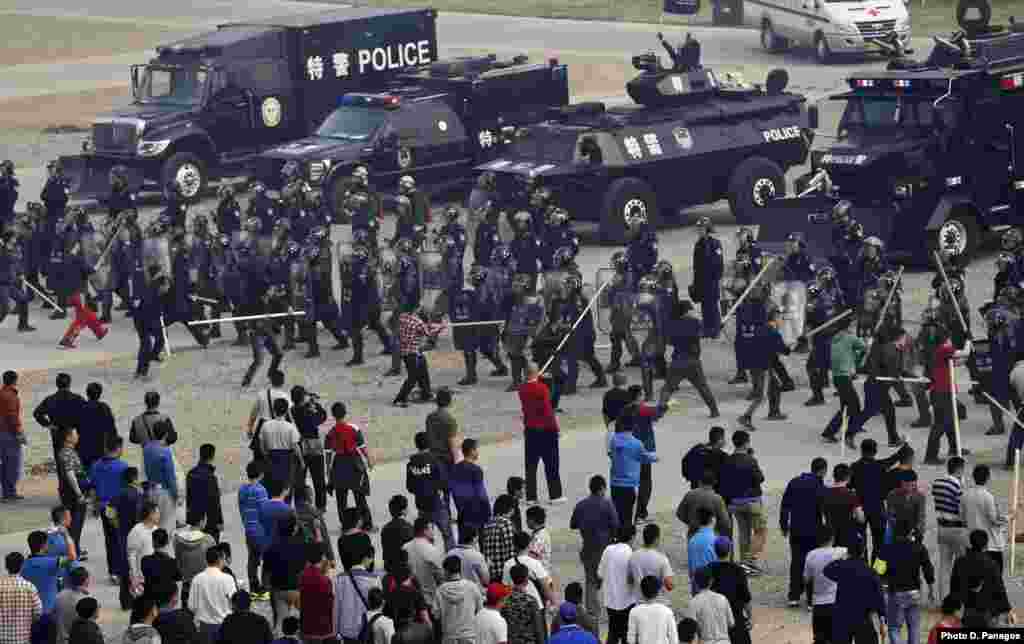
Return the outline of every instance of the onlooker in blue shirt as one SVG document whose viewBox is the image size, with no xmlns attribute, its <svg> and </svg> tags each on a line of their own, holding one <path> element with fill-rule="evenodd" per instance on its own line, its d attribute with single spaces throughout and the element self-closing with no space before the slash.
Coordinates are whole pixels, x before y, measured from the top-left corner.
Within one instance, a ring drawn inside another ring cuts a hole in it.
<svg viewBox="0 0 1024 644">
<path fill-rule="evenodd" d="M 718 536 L 715 531 L 715 514 L 707 508 L 698 508 L 697 516 L 700 529 L 689 539 L 687 549 L 691 594 L 695 595 L 698 591 L 694 582 L 694 572 L 718 560 L 715 548 L 715 542 Z"/>
<path fill-rule="evenodd" d="M 261 504 L 259 512 L 260 520 L 266 539 L 266 546 L 264 551 L 277 544 L 280 539 L 278 524 L 283 520 L 294 515 L 291 505 L 285 501 L 290 491 L 287 486 L 281 486 L 277 481 L 272 481 L 268 490 L 270 499 Z"/>
<path fill-rule="evenodd" d="M 123 448 L 123 438 L 115 435 L 109 437 L 106 454 L 94 463 L 90 469 L 90 478 L 94 484 L 98 511 L 100 515 L 104 536 L 108 573 L 112 579 L 118 575 L 118 563 L 117 529 L 105 510 L 107 505 L 111 503 L 121 490 L 124 473 L 130 466 L 121 459 Z"/>
<path fill-rule="evenodd" d="M 36 587 L 41 600 L 43 613 L 49 613 L 54 609 L 58 588 L 58 578 L 61 571 L 66 565 L 67 559 L 47 554 L 48 535 L 41 531 L 34 531 L 28 535 L 28 543 L 31 554 L 25 561 L 22 567 L 21 576 L 29 581 Z"/>
<path fill-rule="evenodd" d="M 458 524 L 461 531 L 466 525 L 480 530 L 491 519 L 491 505 L 485 483 L 483 470 L 477 463 L 479 457 L 478 443 L 475 439 L 469 438 L 463 441 L 461 450 L 465 459 L 451 467 L 449 478 L 449 488 L 458 513 Z"/>
<path fill-rule="evenodd" d="M 577 624 L 578 611 L 576 604 L 565 602 L 559 607 L 559 616 L 562 626 L 549 640 L 549 644 L 598 644 L 598 639 L 592 634 Z"/>
<path fill-rule="evenodd" d="M 803 473 L 789 482 L 783 494 L 780 510 L 780 526 L 783 536 L 788 536 L 791 550 L 789 590 L 788 598 L 790 607 L 797 606 L 805 587 L 803 574 L 805 561 L 808 554 L 816 548 L 820 528 L 825 525 L 824 508 L 823 502 L 825 489 L 824 482 L 828 466 L 827 461 L 823 458 L 819 457 L 812 460 L 810 472 Z M 808 605 L 811 605 L 810 589 L 808 588 Z"/>
<path fill-rule="evenodd" d="M 165 529 L 169 535 L 175 533 L 177 526 L 177 515 L 176 508 L 179 498 L 178 484 L 174 457 L 171 449 L 166 442 L 170 426 L 168 422 L 158 421 L 151 427 L 152 439 L 143 446 L 143 458 L 144 472 L 148 481 L 159 485 L 161 489 L 154 494 L 161 513 L 161 527 Z"/>
<path fill-rule="evenodd" d="M 610 486 L 611 490 L 611 498 L 616 508 L 619 517 L 623 524 L 632 523 L 633 513 L 640 481 L 641 464 L 657 462 L 658 458 L 656 454 L 646 450 L 643 443 L 631 433 L 630 426 L 624 423 L 617 423 L 615 432 L 609 442 L 609 454 L 611 458 Z"/>
<path fill-rule="evenodd" d="M 81 566 L 81 560 L 75 543 L 70 533 L 72 519 L 71 514 L 65 506 L 57 506 L 51 509 L 52 526 L 46 531 L 47 537 L 47 555 L 65 559 L 68 563 L 67 567 L 62 569 L 58 575 L 61 587 L 65 586 L 70 569 Z"/>
<path fill-rule="evenodd" d="M 263 474 L 263 468 L 261 463 L 255 461 L 248 464 L 246 470 L 249 482 L 241 486 L 238 492 L 239 513 L 242 520 L 248 553 L 248 563 L 249 587 L 255 597 L 262 599 L 263 591 L 260 581 L 259 569 L 266 546 L 267 536 L 261 520 L 261 507 L 269 498 L 267 491 L 261 482 Z"/>
</svg>

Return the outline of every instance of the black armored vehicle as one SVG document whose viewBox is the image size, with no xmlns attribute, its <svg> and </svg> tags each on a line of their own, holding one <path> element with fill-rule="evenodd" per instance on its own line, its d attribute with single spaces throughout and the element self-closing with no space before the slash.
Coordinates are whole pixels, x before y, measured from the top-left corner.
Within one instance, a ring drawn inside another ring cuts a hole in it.
<svg viewBox="0 0 1024 644">
<path fill-rule="evenodd" d="M 969 259 L 989 229 L 1020 224 L 1024 209 L 1024 75 L 1024 25 L 990 26 L 990 12 L 982 0 L 962 1 L 958 13 L 961 30 L 948 37 L 934 37 L 934 46 L 926 61 L 910 60 L 895 49 L 886 70 L 862 72 L 848 79 L 849 91 L 830 98 L 845 103 L 836 138 L 825 148 L 811 152 L 811 173 L 795 181 L 798 198 L 777 200 L 764 216 L 758 238 L 770 243 L 783 239 L 791 232 L 799 230 L 820 253 L 828 255 L 832 244 L 831 210 L 842 200 L 852 203 L 851 218 L 862 225 L 865 235 L 873 235 L 885 242 L 888 255 L 916 264 L 930 259 L 931 251 L 947 248 Z M 964 18 L 968 4 L 982 9 L 980 19 Z"/>
<path fill-rule="evenodd" d="M 132 191 L 176 181 L 184 198 L 197 198 L 212 177 L 246 173 L 249 163 L 259 152 L 309 135 L 338 104 L 338 98 L 347 92 L 380 87 L 402 71 L 437 60 L 436 11 L 355 7 L 255 21 L 220 25 L 216 30 L 157 47 L 155 59 L 131 68 L 133 103 L 95 120 L 82 155 L 62 158 L 76 197 L 91 197 L 108 193 L 108 173 L 114 165 L 126 167 Z"/>
<path fill-rule="evenodd" d="M 609 107 L 602 103 L 581 103 L 557 110 L 548 121 L 526 128 L 500 157 L 475 169 L 493 175 L 494 198 L 505 205 L 521 199 L 525 181 L 551 191 L 553 202 L 567 209 L 576 220 L 599 220 L 602 240 L 619 244 L 625 237 L 626 219 L 632 212 L 643 212 L 653 225 L 661 213 L 671 216 L 684 207 L 728 198 L 733 212 L 742 224 L 758 220 L 758 210 L 776 196 L 785 195 L 785 170 L 805 162 L 812 140 L 803 96 L 784 91 L 789 77 L 783 69 L 770 72 L 764 88 L 748 85 L 730 76 L 722 78 L 700 65 L 700 45 L 688 35 L 686 43 L 676 49 L 659 35 L 659 39 L 672 58 L 672 66 L 665 69 L 654 52 L 632 58 L 633 67 L 643 72 L 625 86 L 635 105 Z M 480 202 L 480 195 L 471 195 L 470 202 Z"/>
<path fill-rule="evenodd" d="M 544 120 L 550 108 L 569 103 L 568 69 L 555 59 L 532 64 L 525 55 L 501 62 L 493 55 L 439 61 L 402 75 L 379 93 L 351 93 L 339 98 L 340 106 L 329 114 L 313 135 L 269 150 L 259 157 L 253 175 L 275 189 L 282 183 L 282 168 L 288 162 L 298 163 L 306 181 L 322 189 L 325 202 L 334 213 L 340 213 L 352 167 L 358 163 L 367 165 L 376 185 L 393 187 L 401 176 L 411 175 L 421 189 L 433 193 L 469 188 L 473 167 L 501 153 L 517 128 Z"/>
</svg>

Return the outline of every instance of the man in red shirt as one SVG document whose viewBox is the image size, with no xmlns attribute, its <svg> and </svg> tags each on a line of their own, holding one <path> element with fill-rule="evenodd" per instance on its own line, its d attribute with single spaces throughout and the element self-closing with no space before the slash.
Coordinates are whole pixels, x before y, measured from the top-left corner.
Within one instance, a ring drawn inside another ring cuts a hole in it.
<svg viewBox="0 0 1024 644">
<path fill-rule="evenodd" d="M 309 550 L 308 563 L 299 580 L 301 633 L 303 641 L 324 641 L 335 637 L 333 618 L 334 601 L 333 582 L 327 574 L 331 566 L 322 544 L 312 544 Z"/>
<path fill-rule="evenodd" d="M 13 371 L 5 371 L 3 375 L 3 385 L 0 389 L 0 484 L 2 484 L 2 502 L 19 501 L 24 498 L 17 494 L 17 484 L 21 476 L 23 451 L 25 436 L 21 418 L 21 405 L 17 385 L 18 375 Z"/>
<path fill-rule="evenodd" d="M 941 438 L 945 435 L 948 442 L 950 455 L 959 455 L 953 415 L 958 412 L 952 394 L 951 361 L 968 357 L 971 351 L 971 344 L 969 340 L 959 352 L 953 343 L 948 330 L 941 326 L 936 327 L 937 341 L 930 377 L 930 396 L 933 409 L 933 424 L 928 438 L 924 462 L 926 464 L 941 464 L 939 453 Z"/>
<path fill-rule="evenodd" d="M 527 381 L 521 385 L 518 392 L 524 419 L 525 464 L 526 468 L 526 503 L 536 503 L 538 498 L 537 487 L 537 471 L 539 463 L 543 461 L 551 503 L 562 503 L 566 500 L 563 495 L 559 467 L 559 428 L 552 404 L 549 388 L 540 380 L 539 369 L 535 366 L 530 366 L 527 372 Z"/>
<path fill-rule="evenodd" d="M 330 473 L 328 491 L 334 490 L 340 521 L 347 507 L 348 492 L 352 492 L 356 506 L 364 513 L 367 525 L 372 525 L 372 518 L 367 501 L 370 490 L 369 472 L 374 464 L 371 454 L 368 450 L 363 433 L 357 426 L 346 421 L 347 409 L 343 402 L 335 402 L 330 409 L 336 423 L 325 438 L 325 449 L 333 455 L 332 462 L 328 469 Z"/>
</svg>

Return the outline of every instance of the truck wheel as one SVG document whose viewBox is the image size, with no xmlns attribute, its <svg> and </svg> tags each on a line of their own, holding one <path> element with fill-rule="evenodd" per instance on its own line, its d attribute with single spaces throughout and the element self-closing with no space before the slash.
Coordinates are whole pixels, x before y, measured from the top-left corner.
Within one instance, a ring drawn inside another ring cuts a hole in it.
<svg viewBox="0 0 1024 644">
<path fill-rule="evenodd" d="M 616 245 L 625 243 L 627 237 L 626 216 L 633 212 L 641 212 L 646 215 L 651 226 L 656 227 L 658 223 L 659 213 L 654 192 L 644 181 L 631 177 L 624 177 L 613 182 L 608 188 L 603 199 L 600 224 L 600 235 L 603 242 Z"/>
<path fill-rule="evenodd" d="M 814 44 L 815 56 L 817 60 L 820 64 L 829 64 L 833 59 L 833 55 L 828 44 L 827 40 L 820 32 L 815 38 Z"/>
<path fill-rule="evenodd" d="M 208 179 L 206 164 L 199 156 L 190 152 L 179 152 L 174 154 L 164 163 L 162 171 L 163 185 L 172 180 L 178 183 L 183 197 L 191 203 L 200 199 L 206 190 Z"/>
<path fill-rule="evenodd" d="M 944 221 L 933 235 L 932 244 L 934 250 L 939 250 L 950 247 L 963 257 L 965 261 L 970 262 L 980 243 L 980 230 L 975 217 L 970 214 L 962 212 Z"/>
<path fill-rule="evenodd" d="M 756 223 L 757 211 L 767 206 L 772 199 L 784 197 L 787 192 L 783 170 L 774 161 L 761 157 L 752 157 L 742 162 L 734 171 L 729 183 L 728 201 L 739 225 L 748 225 Z"/>
<path fill-rule="evenodd" d="M 775 33 L 770 21 L 763 20 L 761 30 L 761 44 L 764 50 L 770 52 L 777 52 L 785 49 L 788 43 L 786 39 L 778 37 Z"/>
</svg>

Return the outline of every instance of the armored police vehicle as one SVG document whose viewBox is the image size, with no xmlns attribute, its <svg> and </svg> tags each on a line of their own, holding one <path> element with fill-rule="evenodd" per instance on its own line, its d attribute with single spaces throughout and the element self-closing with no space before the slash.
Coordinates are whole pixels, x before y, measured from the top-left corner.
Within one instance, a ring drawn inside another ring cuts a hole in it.
<svg viewBox="0 0 1024 644">
<path fill-rule="evenodd" d="M 636 105 L 609 107 L 602 103 L 581 103 L 560 110 L 553 119 L 529 128 L 497 159 L 476 167 L 477 171 L 493 173 L 499 200 L 514 200 L 526 179 L 551 190 L 554 203 L 567 209 L 576 220 L 599 220 L 602 239 L 619 244 L 625 238 L 626 220 L 633 213 L 642 213 L 655 225 L 660 213 L 673 214 L 683 207 L 727 198 L 740 224 L 752 222 L 772 197 L 786 194 L 784 171 L 805 161 L 812 140 L 803 96 L 784 92 L 789 77 L 781 69 L 770 73 L 765 89 L 722 78 L 700 65 L 699 43 L 690 38 L 677 50 L 658 35 L 674 62 L 667 70 L 654 53 L 633 57 L 633 66 L 643 72 L 627 84 L 627 92 Z"/>
<path fill-rule="evenodd" d="M 258 21 L 220 25 L 217 30 L 158 47 L 156 59 L 131 69 L 133 104 L 94 121 L 91 138 L 83 145 L 83 155 L 62 159 L 76 195 L 89 196 L 107 193 L 107 174 L 113 165 L 122 165 L 129 170 L 131 188 L 138 191 L 146 182 L 161 185 L 176 180 L 184 197 L 194 200 L 214 176 L 241 172 L 255 155 L 273 146 L 309 135 L 337 105 L 338 97 L 349 91 L 380 86 L 400 71 L 437 60 L 436 13 L 433 9 L 412 10 L 356 7 Z"/>
<path fill-rule="evenodd" d="M 290 161 L 300 164 L 304 177 L 313 185 L 322 187 L 325 201 L 335 214 L 341 212 L 348 177 L 356 163 L 366 164 L 378 185 L 394 186 L 401 175 L 412 175 L 420 188 L 434 193 L 456 188 L 471 178 L 472 167 L 500 153 L 516 128 L 543 120 L 551 106 L 563 106 L 569 103 L 568 68 L 553 59 L 536 65 L 523 56 L 500 62 L 495 55 L 436 62 L 419 71 L 402 75 L 395 85 L 380 93 L 351 93 L 341 98 L 341 105 L 326 118 L 313 136 L 274 148 L 261 156 L 254 175 L 274 188 L 282 182 L 281 168 Z"/>
<path fill-rule="evenodd" d="M 989 229 L 1006 225 L 1019 225 L 1024 206 L 1024 92 L 1024 30 L 1019 26 L 990 26 L 986 15 L 975 21 L 965 20 L 961 9 L 961 29 L 950 38 L 934 37 L 934 48 L 925 62 L 896 57 L 884 71 L 862 72 L 848 79 L 849 91 L 830 98 L 845 103 L 835 142 L 811 154 L 811 173 L 796 182 L 797 192 L 813 192 L 801 198 L 776 201 L 764 218 L 759 237 L 769 240 L 780 239 L 793 230 L 804 230 L 810 242 L 825 251 L 832 245 L 828 214 L 839 199 L 853 202 L 852 218 L 863 226 L 866 235 L 874 235 L 886 242 L 887 254 L 912 261 L 925 258 L 934 249 L 949 248 L 970 258 Z"/>
</svg>

